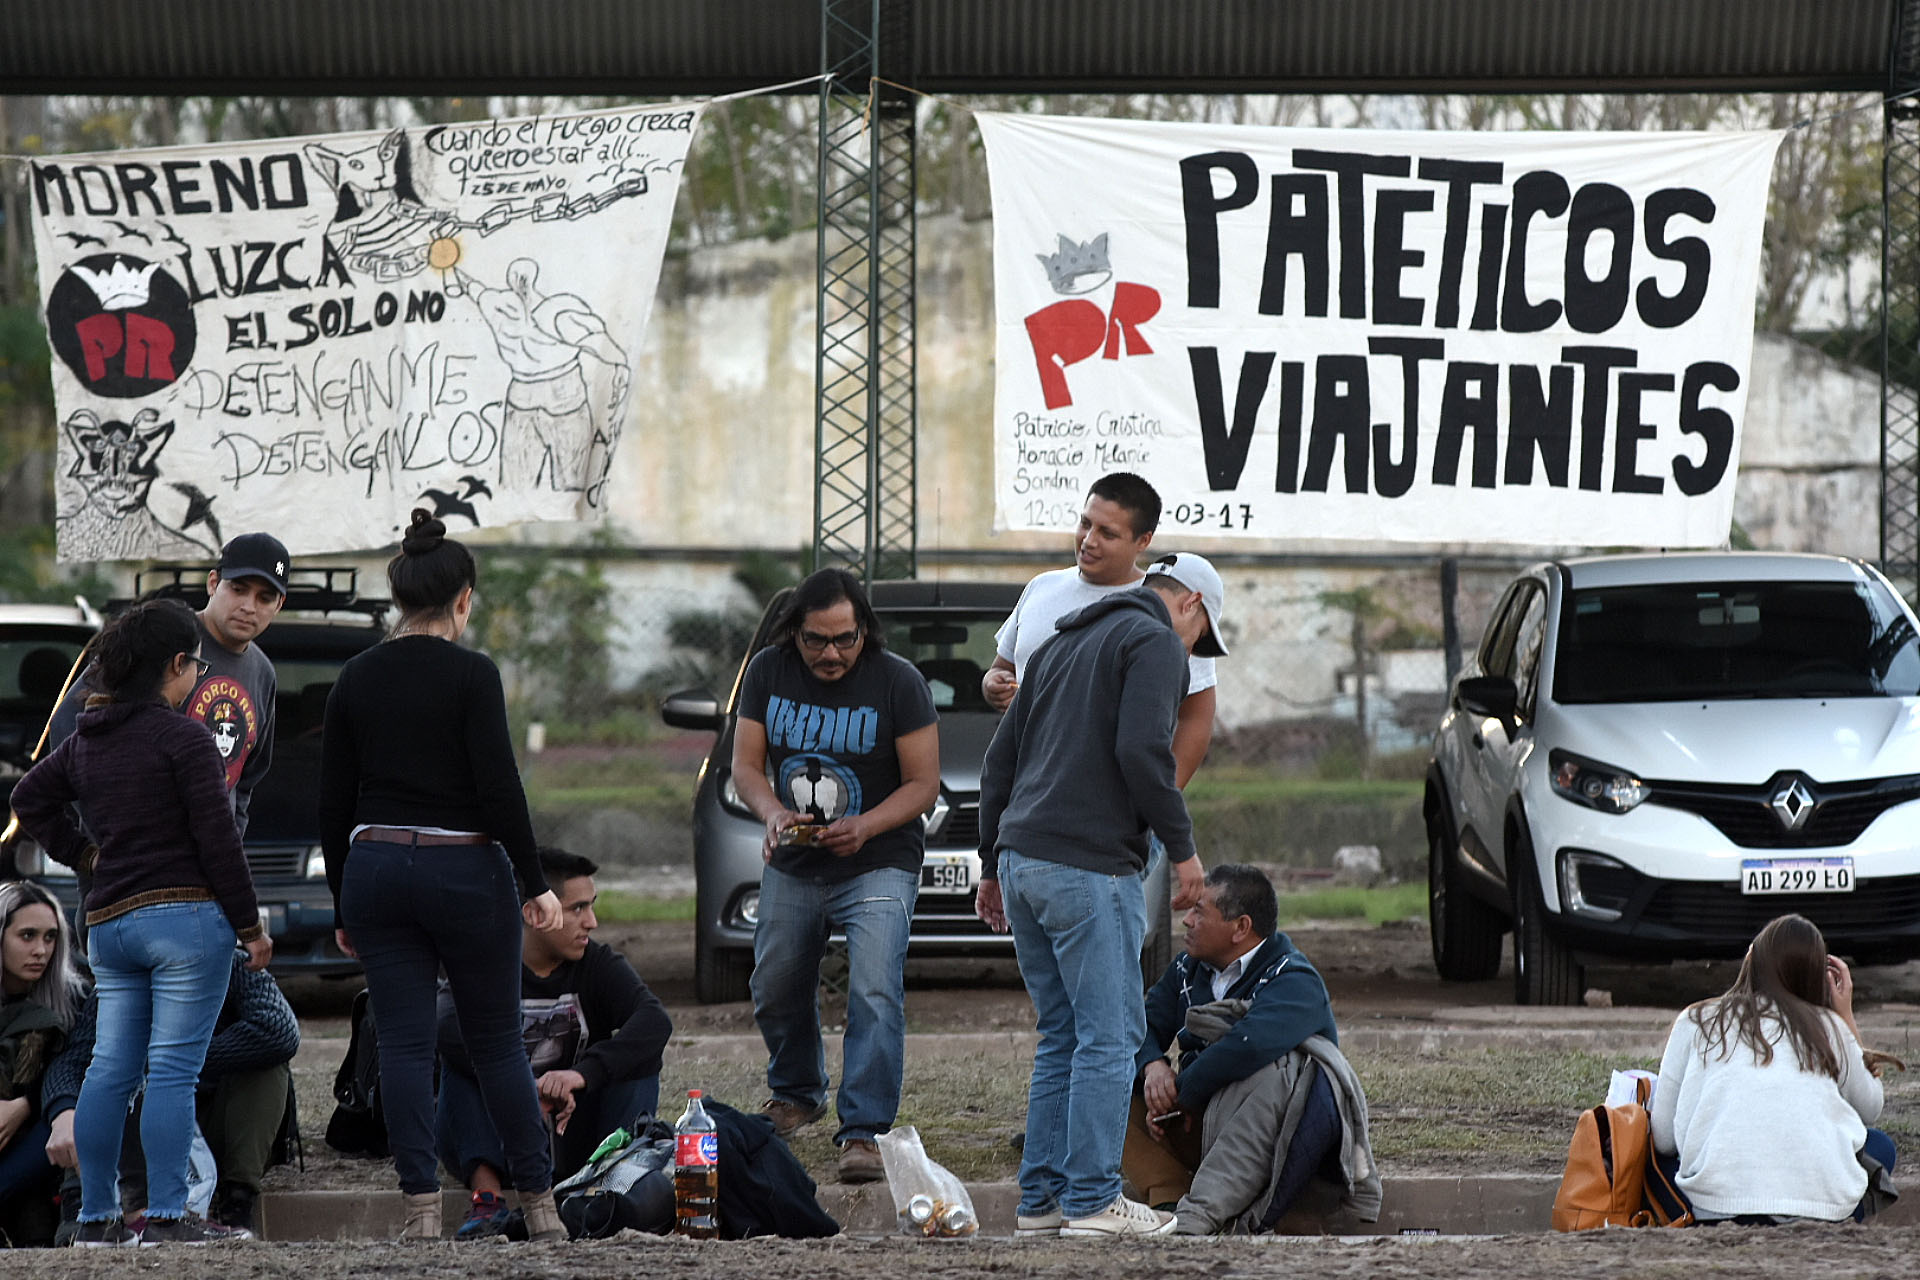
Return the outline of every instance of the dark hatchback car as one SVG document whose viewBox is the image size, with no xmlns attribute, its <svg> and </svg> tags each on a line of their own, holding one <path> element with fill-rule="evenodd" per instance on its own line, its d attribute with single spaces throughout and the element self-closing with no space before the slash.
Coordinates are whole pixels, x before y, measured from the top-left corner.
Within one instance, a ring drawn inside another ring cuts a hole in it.
<svg viewBox="0 0 1920 1280">
<path fill-rule="evenodd" d="M 940 719 L 941 785 L 939 798 L 925 818 L 927 836 L 920 891 L 910 929 L 909 956 L 1012 954 L 1011 937 L 991 932 L 974 914 L 974 894 L 980 875 L 978 811 L 981 763 L 1000 718 L 984 701 L 980 681 L 996 655 L 994 636 L 1020 597 L 1019 585 L 972 582 L 887 581 L 870 584 L 869 595 L 891 650 L 913 662 L 928 681 Z M 672 726 L 718 733 L 699 773 L 692 815 L 697 904 L 696 990 L 703 1003 L 748 999 L 762 860 L 762 825 L 740 801 L 731 777 L 731 757 L 743 659 L 724 702 L 705 689 L 674 694 L 661 705 L 662 718 Z M 1164 858 L 1148 873 L 1148 924 L 1142 972 L 1157 978 L 1171 960 L 1173 931 Z M 784 592 L 769 605 L 757 628 L 747 658 L 768 643 L 771 626 L 787 601 Z"/>
<path fill-rule="evenodd" d="M 252 795 L 244 844 L 260 905 L 275 945 L 273 971 L 283 975 L 345 976 L 359 972 L 359 962 L 339 951 L 333 939 L 333 907 L 320 850 L 317 802 L 324 710 L 334 679 L 345 661 L 382 639 L 387 600 L 360 598 L 354 568 L 297 568 L 290 577 L 288 598 L 280 614 L 256 642 L 276 667 L 275 737 L 271 767 Z M 0 853 L 0 875 L 29 877 L 47 885 L 70 907 L 77 906 L 78 890 L 72 871 L 44 857 L 32 840 L 10 823 Z M 206 604 L 206 567 L 168 566 L 143 573 L 136 581 L 136 596 L 158 590 L 198 609 Z M 38 723 L 44 724 L 57 698 L 58 686 L 45 699 Z M 110 602 L 108 614 L 129 602 Z"/>
</svg>

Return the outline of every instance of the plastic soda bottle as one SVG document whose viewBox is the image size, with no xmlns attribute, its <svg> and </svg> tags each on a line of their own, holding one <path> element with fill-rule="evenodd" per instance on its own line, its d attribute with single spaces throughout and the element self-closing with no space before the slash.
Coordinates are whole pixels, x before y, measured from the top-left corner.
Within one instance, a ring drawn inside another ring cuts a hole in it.
<svg viewBox="0 0 1920 1280">
<path fill-rule="evenodd" d="M 716 1238 L 718 1234 L 717 1199 L 719 1172 L 717 1128 L 705 1110 L 702 1089 L 690 1089 L 686 1108 L 675 1127 L 675 1180 L 676 1234 L 697 1239 Z"/>
</svg>

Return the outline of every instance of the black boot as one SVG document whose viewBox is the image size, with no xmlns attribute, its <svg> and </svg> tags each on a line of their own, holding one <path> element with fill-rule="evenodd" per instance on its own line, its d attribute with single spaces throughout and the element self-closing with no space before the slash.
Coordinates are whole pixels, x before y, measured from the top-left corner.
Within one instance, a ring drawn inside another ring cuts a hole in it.
<svg viewBox="0 0 1920 1280">
<path fill-rule="evenodd" d="M 257 1235 L 256 1209 L 257 1191 L 253 1188 L 236 1182 L 222 1182 L 217 1185 L 209 1208 L 208 1218 L 214 1223 L 248 1233 L 248 1238 Z"/>
</svg>

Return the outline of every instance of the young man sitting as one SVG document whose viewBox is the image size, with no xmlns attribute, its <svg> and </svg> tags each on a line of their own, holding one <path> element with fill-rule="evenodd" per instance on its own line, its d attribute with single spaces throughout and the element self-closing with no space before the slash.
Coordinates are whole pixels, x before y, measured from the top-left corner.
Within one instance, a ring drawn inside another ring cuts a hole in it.
<svg viewBox="0 0 1920 1280">
<path fill-rule="evenodd" d="M 578 1170 L 606 1134 L 656 1110 L 663 1052 L 672 1032 L 665 1009 L 620 953 L 589 937 L 599 924 L 594 912 L 596 863 L 560 849 L 541 848 L 540 859 L 547 880 L 559 897 L 566 923 L 557 933 L 523 928 L 521 1020 L 538 1091 L 555 1130 L 555 1181 Z M 469 1217 L 456 1232 L 456 1240 L 471 1240 L 516 1232 L 519 1217 L 501 1198 L 507 1163 L 465 1056 L 451 1002 L 443 998 L 440 1019 L 441 1080 L 436 1121 L 440 1160 L 472 1191 Z"/>
</svg>

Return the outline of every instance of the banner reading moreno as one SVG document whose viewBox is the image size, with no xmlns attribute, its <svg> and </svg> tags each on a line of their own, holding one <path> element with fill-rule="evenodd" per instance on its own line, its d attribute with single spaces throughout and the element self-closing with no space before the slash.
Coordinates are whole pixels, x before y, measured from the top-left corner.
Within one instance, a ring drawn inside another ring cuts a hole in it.
<svg viewBox="0 0 1920 1280">
<path fill-rule="evenodd" d="M 1505 134 L 1287 129 L 981 114 L 993 195 L 997 321 L 996 528 L 1056 529 L 1073 523 L 1090 481 L 1117 469 L 1144 474 L 1165 499 L 1162 530 L 1219 536 L 1662 546 L 1718 546 L 1729 532 L 1752 340 L 1752 316 L 1771 162 L 1781 134 Z"/>
<path fill-rule="evenodd" d="M 242 530 L 271 529 L 296 553 L 378 547 L 396 540 L 412 507 L 432 508 L 451 528 L 604 515 L 608 469 L 618 444 L 697 106 L 677 105 L 208 146 L 49 157 L 32 162 L 29 183 L 60 426 L 56 542 L 61 560 L 205 557 Z"/>
</svg>

